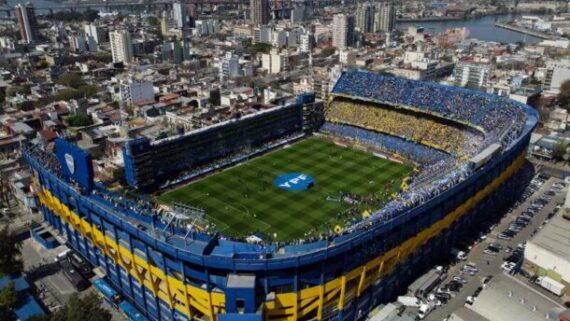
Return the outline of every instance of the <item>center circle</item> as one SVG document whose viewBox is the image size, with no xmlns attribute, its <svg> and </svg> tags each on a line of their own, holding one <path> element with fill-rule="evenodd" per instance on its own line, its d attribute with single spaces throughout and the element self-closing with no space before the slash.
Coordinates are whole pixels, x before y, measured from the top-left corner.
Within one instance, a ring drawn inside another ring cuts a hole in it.
<svg viewBox="0 0 570 321">
<path fill-rule="evenodd" d="M 289 191 L 303 191 L 309 189 L 314 186 L 315 182 L 314 178 L 312 176 L 301 173 L 285 173 L 275 178 L 274 183 L 275 186 L 281 189 Z"/>
</svg>

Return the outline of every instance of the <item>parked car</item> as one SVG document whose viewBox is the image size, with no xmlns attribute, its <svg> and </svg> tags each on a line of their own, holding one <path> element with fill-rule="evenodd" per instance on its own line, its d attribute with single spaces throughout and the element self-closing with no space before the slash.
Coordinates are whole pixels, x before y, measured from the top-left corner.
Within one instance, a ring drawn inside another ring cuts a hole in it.
<svg viewBox="0 0 570 321">
<path fill-rule="evenodd" d="M 498 236 L 499 239 L 504 240 L 511 240 L 513 237 L 511 235 L 504 233 L 500 233 Z"/>
<path fill-rule="evenodd" d="M 507 261 L 502 264 L 501 267 L 505 272 L 511 272 L 514 268 L 516 265 L 516 263 Z"/>
</svg>

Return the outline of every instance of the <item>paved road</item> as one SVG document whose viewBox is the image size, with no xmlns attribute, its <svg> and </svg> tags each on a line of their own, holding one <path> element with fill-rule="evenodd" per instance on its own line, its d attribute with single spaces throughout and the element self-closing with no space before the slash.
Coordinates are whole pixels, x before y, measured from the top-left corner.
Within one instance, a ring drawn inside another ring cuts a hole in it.
<svg viewBox="0 0 570 321">
<path fill-rule="evenodd" d="M 504 257 L 509 256 L 503 251 L 495 256 L 486 255 L 482 251 L 492 242 L 500 243 L 505 248 L 509 246 L 516 249 L 517 244 L 527 241 L 538 227 L 542 224 L 546 217 L 555 207 L 557 203 L 563 202 L 566 194 L 566 188 L 561 192 L 556 194 L 548 204 L 539 212 L 534 217 L 529 225 L 515 236 L 512 240 L 506 241 L 497 239 L 498 234 L 509 227 L 510 222 L 523 212 L 534 200 L 539 198 L 547 191 L 548 191 L 553 183 L 562 181 L 556 178 L 549 178 L 542 187 L 533 194 L 523 203 L 511 212 L 506 214 L 501 220 L 499 224 L 488 234 L 486 240 L 474 246 L 468 255 L 466 262 L 475 262 L 481 271 L 474 276 L 465 276 L 468 283 L 445 304 L 435 310 L 425 318 L 429 321 L 440 321 L 465 304 L 466 298 L 474 293 L 478 287 L 482 286 L 482 279 L 488 275 L 497 275 L 503 272 L 500 267 L 503 262 Z M 446 284 L 455 276 L 460 274 L 460 268 L 464 265 L 464 261 L 450 268 L 448 280 L 441 284 Z M 522 279 L 519 275 L 518 279 Z"/>
</svg>

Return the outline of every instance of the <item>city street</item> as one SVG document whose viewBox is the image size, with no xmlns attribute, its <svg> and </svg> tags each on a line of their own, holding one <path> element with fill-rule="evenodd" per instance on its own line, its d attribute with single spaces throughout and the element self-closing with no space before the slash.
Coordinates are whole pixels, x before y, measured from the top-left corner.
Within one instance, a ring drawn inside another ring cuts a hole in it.
<svg viewBox="0 0 570 321">
<path fill-rule="evenodd" d="M 472 296 L 477 289 L 482 286 L 482 279 L 489 275 L 497 275 L 503 273 L 501 266 L 505 257 L 509 255 L 504 250 L 508 246 L 516 250 L 517 245 L 528 240 L 540 226 L 544 221 L 549 213 L 555 208 L 556 204 L 564 202 L 567 187 L 561 192 L 557 193 L 547 205 L 533 217 L 532 222 L 512 239 L 507 241 L 496 238 L 503 230 L 507 229 L 511 221 L 519 215 L 536 199 L 540 198 L 554 183 L 562 181 L 555 178 L 550 178 L 533 194 L 523 203 L 502 218 L 499 224 L 491 231 L 487 235 L 486 239 L 474 246 L 468 255 L 467 260 L 460 262 L 454 266 L 450 267 L 447 278 L 440 286 L 444 285 L 448 282 L 455 276 L 459 275 L 461 267 L 468 262 L 473 262 L 480 270 L 476 275 L 472 276 L 466 274 L 462 274 L 468 281 L 458 293 L 454 293 L 453 297 L 445 304 L 437 308 L 425 318 L 429 321 L 439 321 L 443 320 L 456 310 L 464 305 L 468 296 Z M 483 252 L 490 243 L 498 243 L 502 245 L 504 249 L 497 255 L 488 255 Z M 517 278 L 523 282 L 529 283 L 523 277 L 519 276 Z M 546 294 L 551 298 L 557 298 L 550 294 Z"/>
</svg>

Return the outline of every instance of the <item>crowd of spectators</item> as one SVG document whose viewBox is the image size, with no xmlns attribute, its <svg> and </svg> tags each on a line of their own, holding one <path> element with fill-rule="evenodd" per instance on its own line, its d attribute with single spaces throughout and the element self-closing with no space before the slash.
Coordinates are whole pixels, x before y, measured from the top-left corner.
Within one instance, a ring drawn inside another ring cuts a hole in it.
<svg viewBox="0 0 570 321">
<path fill-rule="evenodd" d="M 92 194 L 97 197 L 101 198 L 107 202 L 116 209 L 119 209 L 125 211 L 130 211 L 138 215 L 140 214 L 150 216 L 154 215 L 156 212 L 152 203 L 140 198 L 129 197 L 112 192 L 108 190 L 102 186 L 98 185 L 92 190 Z"/>
<path fill-rule="evenodd" d="M 363 71 L 344 72 L 334 87 L 333 93 L 359 97 L 406 108 L 419 109 L 424 112 L 433 113 L 459 122 L 466 123 L 484 130 L 486 134 L 497 138 L 504 134 L 505 130 L 521 131 L 526 118 L 526 113 L 517 103 L 509 99 L 476 91 L 433 83 L 422 82 L 386 76 Z M 512 126 L 513 121 L 520 125 Z"/>
<path fill-rule="evenodd" d="M 352 101 L 341 99 L 335 99 L 329 106 L 326 112 L 325 119 L 330 122 L 348 124 L 384 133 L 412 141 L 441 150 L 459 157 L 463 156 L 467 153 L 472 152 L 472 148 L 464 149 L 465 145 L 477 146 L 477 141 L 465 138 L 467 131 L 451 125 L 428 118 L 421 117 L 420 113 L 401 112 L 392 107 L 384 108 L 375 106 L 371 103 Z M 478 138 L 472 134 L 470 138 Z M 478 142 L 482 141 L 481 137 Z"/>
<path fill-rule="evenodd" d="M 375 146 L 388 154 L 395 154 L 418 163 L 429 165 L 450 157 L 449 155 L 441 151 L 397 137 L 352 126 L 343 124 L 337 124 L 326 122 L 320 127 L 320 132 L 326 133 L 331 135 L 353 140 L 359 143 Z"/>
</svg>

